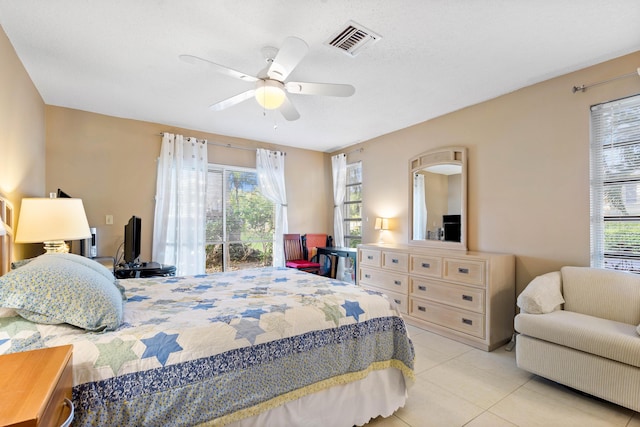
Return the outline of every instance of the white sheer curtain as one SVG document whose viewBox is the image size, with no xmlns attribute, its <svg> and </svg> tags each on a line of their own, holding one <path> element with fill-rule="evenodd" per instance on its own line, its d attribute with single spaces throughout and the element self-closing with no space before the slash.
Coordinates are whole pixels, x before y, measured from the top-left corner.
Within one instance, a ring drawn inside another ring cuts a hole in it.
<svg viewBox="0 0 640 427">
<path fill-rule="evenodd" d="M 427 211 L 425 193 L 424 175 L 416 173 L 414 174 L 413 195 L 413 240 L 422 240 L 426 239 L 427 219 Z"/>
<path fill-rule="evenodd" d="M 333 194 L 334 196 L 334 246 L 341 247 L 345 246 L 344 235 L 344 225 L 343 208 L 346 191 L 346 178 L 347 169 L 346 154 L 339 154 L 332 157 Z M 339 256 L 336 274 L 336 278 L 342 278 L 344 274 L 344 259 Z"/>
<path fill-rule="evenodd" d="M 156 200 L 154 220 L 153 245 L 153 261 L 176 266 L 176 275 L 201 274 L 205 272 L 205 216 L 206 182 L 208 166 L 207 141 L 199 141 L 194 138 L 185 138 L 181 135 L 164 133 L 157 170 Z"/>
<path fill-rule="evenodd" d="M 275 203 L 276 207 L 275 222 L 275 228 L 273 246 L 273 265 L 276 267 L 284 267 L 285 263 L 284 258 L 284 251 L 283 234 L 288 233 L 288 218 L 284 163 L 285 161 L 285 153 L 277 151 L 271 151 L 264 149 L 257 149 L 256 156 L 256 167 L 260 189 L 261 193 L 268 199 Z"/>
</svg>

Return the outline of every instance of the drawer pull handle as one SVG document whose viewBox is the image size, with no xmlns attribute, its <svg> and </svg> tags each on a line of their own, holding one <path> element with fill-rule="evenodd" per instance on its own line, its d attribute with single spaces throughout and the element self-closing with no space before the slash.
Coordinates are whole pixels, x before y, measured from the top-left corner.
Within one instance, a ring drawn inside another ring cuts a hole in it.
<svg viewBox="0 0 640 427">
<path fill-rule="evenodd" d="M 419 285 L 418 288 L 420 291 L 427 291 L 427 290 L 426 286 L 422 285 Z"/>
<path fill-rule="evenodd" d="M 396 258 L 392 259 L 392 263 L 397 264 L 399 263 L 399 259 L 394 259 Z"/>
<path fill-rule="evenodd" d="M 369 274 L 365 274 L 365 278 L 370 279 L 371 277 L 371 275 Z"/>
<path fill-rule="evenodd" d="M 64 405 L 69 406 L 70 409 L 70 413 L 68 417 L 61 426 L 62 427 L 69 427 L 74 418 L 74 405 L 72 401 L 66 398 L 64 400 Z"/>
<path fill-rule="evenodd" d="M 462 299 L 465 301 L 473 301 L 473 296 L 469 295 L 462 295 Z"/>
<path fill-rule="evenodd" d="M 401 304 L 401 300 L 397 299 L 394 299 L 394 302 L 399 305 Z"/>
<path fill-rule="evenodd" d="M 473 321 L 470 319 L 463 318 L 462 321 L 462 323 L 469 325 L 473 325 Z"/>
<path fill-rule="evenodd" d="M 423 262 L 421 265 L 422 268 L 430 268 L 430 263 Z"/>
<path fill-rule="evenodd" d="M 367 258 L 369 260 L 373 260 L 373 256 L 372 255 L 368 255 Z"/>
<path fill-rule="evenodd" d="M 469 269 L 467 268 L 463 268 L 459 267 L 458 270 L 459 273 L 464 274 L 469 274 Z"/>
<path fill-rule="evenodd" d="M 399 280 L 394 280 L 394 284 L 399 286 L 401 285 L 401 281 Z"/>
<path fill-rule="evenodd" d="M 426 312 L 426 307 L 422 306 L 418 306 L 418 310 L 422 312 Z"/>
</svg>

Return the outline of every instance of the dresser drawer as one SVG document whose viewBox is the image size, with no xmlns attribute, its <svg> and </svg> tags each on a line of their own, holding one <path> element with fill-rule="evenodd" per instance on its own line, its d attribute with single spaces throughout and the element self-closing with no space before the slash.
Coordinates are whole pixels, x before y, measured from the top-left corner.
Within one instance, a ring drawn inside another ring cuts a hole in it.
<svg viewBox="0 0 640 427">
<path fill-rule="evenodd" d="M 390 291 L 363 284 L 362 287 L 368 289 L 375 291 L 381 292 L 388 296 L 390 301 L 394 303 L 402 314 L 408 314 L 408 297 L 406 294 L 402 294 L 395 292 Z"/>
<path fill-rule="evenodd" d="M 425 276 L 434 277 L 440 278 L 442 274 L 442 258 L 422 255 L 412 255 L 410 265 L 410 272 L 413 274 L 417 274 Z"/>
<path fill-rule="evenodd" d="M 388 272 L 366 267 L 362 267 L 360 270 L 360 283 L 364 285 L 370 285 L 387 290 L 404 294 L 408 294 L 408 276 L 391 272 Z"/>
<path fill-rule="evenodd" d="M 484 338 L 485 334 L 484 321 L 484 315 L 453 308 L 415 298 L 410 298 L 410 308 L 409 315 L 430 322 L 480 338 Z"/>
<path fill-rule="evenodd" d="M 360 249 L 359 254 L 360 254 L 359 259 L 359 264 L 368 266 L 381 267 L 381 252 L 378 250 L 364 249 Z"/>
<path fill-rule="evenodd" d="M 382 251 L 382 267 L 385 269 L 403 272 L 408 272 L 408 261 L 409 257 L 407 253 L 394 252 L 386 251 Z"/>
<path fill-rule="evenodd" d="M 426 279 L 414 278 L 410 278 L 410 294 L 417 297 L 476 312 L 481 314 L 484 313 L 485 303 L 485 290 L 477 288 L 467 287 L 450 283 L 431 281 Z"/>
<path fill-rule="evenodd" d="M 443 271 L 443 279 L 455 281 L 461 283 L 485 287 L 485 262 L 461 259 L 445 258 L 443 262 L 444 266 Z"/>
</svg>

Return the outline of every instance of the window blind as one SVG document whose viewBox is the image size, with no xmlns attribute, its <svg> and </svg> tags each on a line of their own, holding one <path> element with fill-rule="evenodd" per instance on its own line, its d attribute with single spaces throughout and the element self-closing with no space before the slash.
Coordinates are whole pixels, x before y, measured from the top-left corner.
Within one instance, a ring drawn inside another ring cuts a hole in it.
<svg viewBox="0 0 640 427">
<path fill-rule="evenodd" d="M 640 273 L 640 95 L 596 105 L 591 108 L 590 188 L 591 192 L 590 214 L 591 232 L 591 266 L 595 267 L 616 269 Z"/>
</svg>

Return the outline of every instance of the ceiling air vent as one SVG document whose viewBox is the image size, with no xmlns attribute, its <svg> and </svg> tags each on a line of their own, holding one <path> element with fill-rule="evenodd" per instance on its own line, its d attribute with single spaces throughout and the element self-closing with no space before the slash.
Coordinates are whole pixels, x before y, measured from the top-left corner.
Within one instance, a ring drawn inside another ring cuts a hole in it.
<svg viewBox="0 0 640 427">
<path fill-rule="evenodd" d="M 350 56 L 355 56 L 363 49 L 373 44 L 382 38 L 381 36 L 366 28 L 350 20 L 346 25 L 345 28 L 335 33 L 326 43 L 341 50 Z"/>
</svg>

